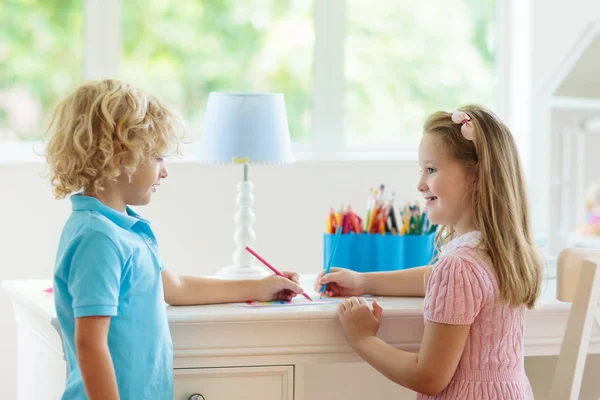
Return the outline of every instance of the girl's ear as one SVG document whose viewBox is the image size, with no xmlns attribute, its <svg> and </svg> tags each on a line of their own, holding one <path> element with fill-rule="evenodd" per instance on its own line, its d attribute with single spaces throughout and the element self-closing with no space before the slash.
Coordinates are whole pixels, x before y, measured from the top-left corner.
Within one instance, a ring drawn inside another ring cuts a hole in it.
<svg viewBox="0 0 600 400">
<path fill-rule="evenodd" d="M 471 169 L 471 181 L 475 189 L 477 186 L 479 174 L 479 165 L 478 163 L 473 167 Z"/>
</svg>

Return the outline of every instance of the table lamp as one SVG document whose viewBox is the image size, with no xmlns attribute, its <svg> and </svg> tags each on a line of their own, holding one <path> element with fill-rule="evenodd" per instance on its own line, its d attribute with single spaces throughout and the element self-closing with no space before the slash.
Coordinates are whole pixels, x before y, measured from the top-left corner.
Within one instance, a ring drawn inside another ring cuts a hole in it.
<svg viewBox="0 0 600 400">
<path fill-rule="evenodd" d="M 260 278 L 268 274 L 267 270 L 255 265 L 253 256 L 245 250 L 246 246 L 253 247 L 256 237 L 253 227 L 255 216 L 252 210 L 254 200 L 253 191 L 253 183 L 248 180 L 248 164 L 293 163 L 288 125 L 283 94 L 279 93 L 235 93 L 211 92 L 209 96 L 205 111 L 202 135 L 199 148 L 199 158 L 201 162 L 221 164 L 241 164 L 243 168 L 243 178 L 237 185 L 234 241 L 233 264 L 223 267 L 216 273 L 217 277 L 228 279 L 247 279 Z"/>
</svg>

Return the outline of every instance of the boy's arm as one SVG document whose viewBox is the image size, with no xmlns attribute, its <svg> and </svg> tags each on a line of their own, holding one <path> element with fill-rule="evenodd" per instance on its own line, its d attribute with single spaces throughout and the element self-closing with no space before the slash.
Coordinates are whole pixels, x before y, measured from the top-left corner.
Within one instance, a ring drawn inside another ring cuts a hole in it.
<svg viewBox="0 0 600 400">
<path fill-rule="evenodd" d="M 75 333 L 75 341 L 77 358 L 87 395 L 90 400 L 120 400 L 114 367 L 107 341 L 110 322 L 110 317 L 106 316 L 91 316 L 76 318 Z"/>
<path fill-rule="evenodd" d="M 425 283 L 431 271 L 431 266 L 425 266 L 390 272 L 376 272 L 364 274 L 364 292 L 371 294 L 385 296 L 406 296 L 423 297 L 425 294 Z"/>
<path fill-rule="evenodd" d="M 165 267 L 162 271 L 162 278 L 165 301 L 170 305 L 212 304 L 230 302 L 241 302 L 254 299 L 258 290 L 259 280 L 226 280 L 204 277 L 180 276 L 177 275 Z"/>
<path fill-rule="evenodd" d="M 204 277 L 179 276 L 163 267 L 162 278 L 165 301 L 171 305 L 191 305 L 242 302 L 252 300 L 266 301 L 273 300 L 284 300 L 289 301 L 295 296 L 304 292 L 298 284 L 298 274 L 282 271 L 285 277 L 270 275 L 262 279 L 238 280 L 227 280 Z"/>
</svg>

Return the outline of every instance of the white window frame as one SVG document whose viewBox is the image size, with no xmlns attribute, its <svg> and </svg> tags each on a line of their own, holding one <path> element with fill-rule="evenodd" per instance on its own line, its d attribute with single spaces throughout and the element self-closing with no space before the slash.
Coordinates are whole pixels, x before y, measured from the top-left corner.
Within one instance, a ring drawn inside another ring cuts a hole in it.
<svg viewBox="0 0 600 400">
<path fill-rule="evenodd" d="M 119 65 L 121 53 L 121 0 L 83 0 L 84 18 L 84 44 L 83 67 L 83 76 L 84 80 L 101 79 L 110 77 L 114 78 L 119 76 Z"/>
<path fill-rule="evenodd" d="M 339 160 L 416 160 L 416 146 L 403 145 L 399 143 L 387 143 L 363 145 L 350 145 L 347 140 L 344 127 L 344 93 L 345 89 L 344 66 L 344 54 L 346 15 L 346 0 L 314 0 L 314 22 L 315 36 L 313 82 L 313 115 L 311 137 L 307 142 L 293 142 L 293 150 L 298 160 L 334 159 Z M 122 0 L 82 0 L 84 13 L 84 35 L 83 80 L 118 77 L 121 52 L 121 38 L 120 25 Z M 506 24 L 512 4 L 520 0 L 497 0 L 497 53 L 496 58 L 497 106 L 496 110 L 500 116 L 506 118 L 505 112 L 510 92 L 508 84 L 511 71 L 506 64 L 510 50 L 511 26 Z M 39 161 L 39 157 L 31 154 L 32 143 L 8 143 L 0 143 L 0 162 L 16 162 Z M 193 146 L 189 146 L 189 151 L 186 160 L 193 160 Z M 39 154 L 39 142 L 33 144 Z"/>
</svg>

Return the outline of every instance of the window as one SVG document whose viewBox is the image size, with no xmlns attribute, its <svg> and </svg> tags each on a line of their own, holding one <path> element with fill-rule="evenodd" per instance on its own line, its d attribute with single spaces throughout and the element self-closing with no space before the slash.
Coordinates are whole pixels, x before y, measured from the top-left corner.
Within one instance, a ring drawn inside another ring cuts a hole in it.
<svg viewBox="0 0 600 400">
<path fill-rule="evenodd" d="M 280 1 L 252 0 L 200 1 L 156 0 L 122 0 L 122 56 L 119 70 L 121 78 L 154 93 L 183 112 L 192 130 L 192 137 L 199 137 L 205 104 L 210 91 L 266 91 L 284 92 L 292 141 L 302 141 L 310 138 L 312 101 L 312 68 L 314 47 L 313 2 L 305 0 Z"/>
<path fill-rule="evenodd" d="M 346 141 L 349 145 L 395 142 L 402 144 L 414 143 L 420 137 L 424 120 L 430 113 L 442 109 L 450 111 L 463 104 L 475 102 L 495 108 L 496 75 L 494 69 L 495 25 L 495 2 L 490 0 L 449 0 L 441 2 L 410 0 L 400 2 L 389 0 L 372 1 L 362 0 L 347 0 L 346 5 L 345 76 L 346 80 L 344 98 Z"/>
<path fill-rule="evenodd" d="M 83 41 L 82 29 L 83 17 L 81 0 L 54 0 L 50 1 L 38 0 L 23 1 L 19 0 L 3 0 L 0 4 L 0 80 L 0 142 L 27 140 L 39 140 L 43 134 L 44 126 L 56 102 L 82 81 L 82 63 Z"/>
<path fill-rule="evenodd" d="M 0 34 L 0 141 L 40 138 L 46 120 L 54 104 L 85 79 L 116 76 L 146 90 L 181 110 L 192 129 L 192 138 L 199 138 L 205 104 L 210 91 L 271 91 L 284 93 L 292 139 L 299 149 L 323 151 L 413 151 L 425 117 L 435 109 L 451 110 L 464 103 L 480 103 L 496 109 L 497 85 L 496 0 L 448 0 L 444 2 L 343 0 L 189 0 L 107 0 L 29 1 L 5 0 L 0 6 L 0 22 L 4 28 Z M 82 29 L 92 33 L 83 38 Z"/>
</svg>

